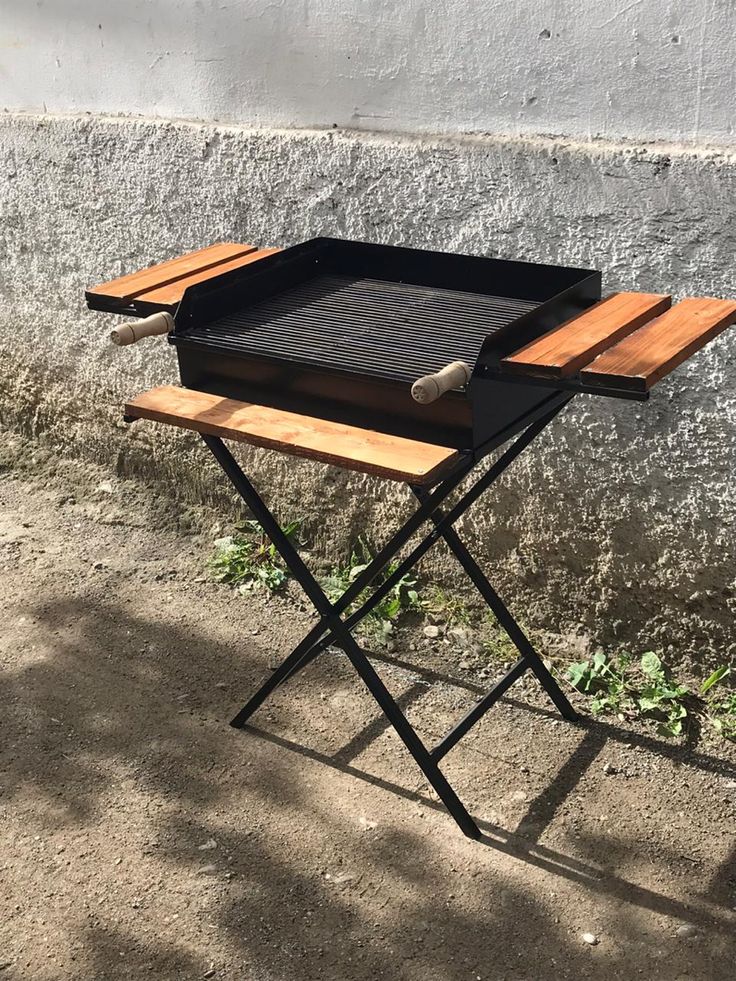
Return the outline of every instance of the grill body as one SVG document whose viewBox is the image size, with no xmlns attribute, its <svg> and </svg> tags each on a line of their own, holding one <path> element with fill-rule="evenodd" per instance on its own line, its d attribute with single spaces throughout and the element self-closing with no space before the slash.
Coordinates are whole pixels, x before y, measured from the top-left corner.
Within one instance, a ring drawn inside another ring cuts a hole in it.
<svg viewBox="0 0 736 981">
<path fill-rule="evenodd" d="M 182 383 L 188 387 L 467 450 L 477 448 L 555 394 L 554 389 L 492 380 L 482 377 L 494 359 L 574 315 L 601 297 L 601 274 L 591 271 L 317 238 L 187 289 L 178 309 L 171 341 L 177 348 Z M 465 360 L 475 371 L 466 392 L 450 392 L 432 404 L 420 405 L 410 397 L 411 382 L 455 360 Z"/>
</svg>

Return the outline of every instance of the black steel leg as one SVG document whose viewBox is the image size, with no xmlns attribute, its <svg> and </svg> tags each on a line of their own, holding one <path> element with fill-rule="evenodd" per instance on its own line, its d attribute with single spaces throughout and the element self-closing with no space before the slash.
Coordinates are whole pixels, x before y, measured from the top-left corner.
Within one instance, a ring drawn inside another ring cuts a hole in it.
<svg viewBox="0 0 736 981">
<path fill-rule="evenodd" d="M 440 484 L 425 496 L 418 509 L 392 537 L 363 571 L 333 605 L 331 611 L 340 614 L 346 610 L 382 570 L 398 551 L 465 477 L 474 465 L 470 458 L 462 459 L 457 468 Z M 335 641 L 325 625 L 324 615 L 319 624 L 315 626 L 287 659 L 264 686 L 265 693 L 261 699 L 259 691 L 236 716 L 231 724 L 236 727 L 241 727 L 267 696 L 277 687 L 302 670 Z M 228 476 L 240 492 L 239 478 L 246 479 L 229 452 L 219 440 L 203 435 L 203 439 L 218 460 Z M 349 624 L 353 625 L 364 617 L 402 575 L 392 577 L 391 582 L 382 584 L 385 592 L 373 598 L 371 606 L 362 608 L 350 617 Z M 507 466 L 515 456 L 515 452 L 502 467 Z M 520 439 L 527 439 L 526 432 Z M 261 509 L 266 507 L 260 501 Z M 255 493 L 251 485 L 250 490 Z"/>
<path fill-rule="evenodd" d="M 232 455 L 218 438 L 203 434 L 204 440 L 295 576 L 323 619 L 310 633 L 236 717 L 240 725 L 299 662 L 314 643 L 314 638 L 327 629 L 344 651 L 424 774 L 465 835 L 474 838 L 480 837 L 480 831 L 431 756 L 337 613 L 335 605 L 331 604 L 295 549 L 252 485 L 241 471 Z"/>
<path fill-rule="evenodd" d="M 500 624 L 519 651 L 526 664 L 535 675 L 563 717 L 572 722 L 578 721 L 578 715 L 544 664 L 541 658 L 516 621 L 494 589 L 454 529 L 444 524 L 442 511 L 437 510 L 429 519 L 439 527 L 442 536 L 483 598 L 494 614 Z M 421 502 L 423 495 L 423 490 L 416 488 L 411 488 Z"/>
<path fill-rule="evenodd" d="M 527 669 L 526 659 L 521 658 L 479 701 L 475 703 L 453 728 L 434 746 L 430 753 L 431 757 L 437 761 L 446 755 L 460 740 L 486 713 Z"/>
<path fill-rule="evenodd" d="M 417 735 L 368 659 L 341 620 L 334 618 L 332 626 L 337 644 L 343 649 L 357 672 L 404 743 L 419 767 L 465 835 L 472 838 L 480 838 L 480 830 L 440 770 L 437 764 Z"/>
<path fill-rule="evenodd" d="M 304 668 L 313 658 L 311 649 L 320 632 L 320 625 L 317 625 L 271 675 L 261 688 L 256 692 L 231 721 L 231 727 L 242 728 L 250 717 L 274 690 L 291 676 Z"/>
<path fill-rule="evenodd" d="M 573 710 L 536 653 L 451 526 L 563 407 L 561 403 L 531 424 L 447 514 L 439 511 L 441 504 L 472 468 L 474 462 L 464 459 L 455 471 L 429 494 L 415 489 L 420 507 L 396 533 L 337 602 L 331 603 L 278 523 L 220 439 L 202 433 L 205 442 L 306 593 L 321 618 L 302 641 L 232 720 L 232 725 L 239 728 L 279 685 L 312 661 L 329 643 L 336 643 L 342 649 L 426 777 L 464 833 L 476 839 L 481 832 L 438 767 L 438 761 L 528 667 L 535 673 L 565 718 L 576 718 Z M 431 752 L 425 747 L 349 630 L 363 618 L 442 536 L 521 652 L 522 658 Z M 357 610 L 342 620 L 342 615 L 423 523 L 430 518 L 435 527 Z"/>
<path fill-rule="evenodd" d="M 438 488 L 429 493 L 422 491 L 419 509 L 379 553 L 369 566 L 335 604 L 335 612 L 342 613 L 395 555 L 408 538 L 405 533 L 410 524 L 414 528 L 432 517 L 435 529 L 413 549 L 360 607 L 346 618 L 345 623 L 348 628 L 355 626 L 385 598 L 396 583 L 415 566 L 418 562 L 442 536 L 445 529 L 449 529 L 482 494 L 488 487 L 492 485 L 525 448 L 552 420 L 564 406 L 559 404 L 531 424 L 448 512 L 436 517 L 443 499 L 448 495 L 447 485 L 456 486 L 469 471 L 463 470 L 459 478 L 449 478 Z M 317 643 L 305 665 L 333 642 L 329 634 Z M 412 488 L 418 497 L 417 489 Z"/>
</svg>

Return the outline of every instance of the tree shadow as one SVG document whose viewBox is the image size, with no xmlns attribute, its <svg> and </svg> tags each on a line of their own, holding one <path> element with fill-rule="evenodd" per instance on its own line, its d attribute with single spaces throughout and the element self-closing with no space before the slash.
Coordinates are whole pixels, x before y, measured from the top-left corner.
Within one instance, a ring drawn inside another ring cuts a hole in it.
<svg viewBox="0 0 736 981">
<path fill-rule="evenodd" d="M 31 615 L 46 643 L 32 656 L 8 660 L 1 679 L 4 710 L 3 795 L 7 808 L 34 806 L 34 819 L 51 835 L 113 827 L 115 809 L 140 807 L 154 840 L 141 852 L 154 880 L 133 913 L 112 904 L 93 914 L 76 910 L 65 925 L 78 950 L 77 978 L 200 977 L 213 963 L 217 978 L 428 978 L 461 981 L 469 977 L 616 976 L 629 961 L 625 943 L 589 949 L 560 922 L 552 890 L 587 904 L 603 899 L 616 905 L 618 935 L 633 943 L 641 932 L 640 911 L 692 922 L 711 932 L 705 962 L 715 978 L 728 958 L 728 921 L 718 887 L 697 908 L 603 868 L 578 854 L 612 854 L 616 847 L 607 837 L 584 836 L 574 854 L 539 840 L 607 740 L 636 737 L 598 723 L 578 729 L 565 728 L 576 747 L 512 830 L 481 818 L 481 844 L 464 840 L 438 802 L 421 789 L 401 747 L 390 742 L 371 699 L 355 684 L 341 657 L 323 655 L 304 684 L 294 682 L 262 711 L 273 731 L 257 726 L 238 733 L 225 723 L 234 707 L 230 692 L 250 692 L 260 681 L 270 654 L 250 638 L 239 652 L 207 631 L 132 610 L 127 598 L 114 602 L 86 597 L 39 604 Z M 376 789 L 375 808 L 382 813 L 379 831 L 354 828 L 351 794 L 363 782 Z M 174 894 L 187 904 L 187 931 L 175 922 L 162 925 L 159 908 Z M 515 702 L 519 724 L 550 725 L 546 710 Z M 670 972 L 690 970 L 696 952 L 680 944 L 666 963 Z M 408 677 L 400 694 L 408 708 L 421 708 L 421 693 L 430 689 Z M 452 767 L 465 783 L 477 758 L 458 747 Z M 313 786 L 323 767 L 331 768 L 328 799 Z M 327 686 L 343 699 L 338 708 L 319 699 Z M 203 927 L 193 933 L 191 908 L 202 909 Z M 197 851 L 208 839 L 217 840 L 216 853 Z M 715 773 L 716 760 L 688 761 Z M 327 716 L 329 728 L 319 729 L 316 715 Z M 115 884 L 115 875 L 102 871 L 103 882 Z M 536 939 L 533 951 L 525 943 L 531 931 Z M 518 728 L 520 744 L 530 736 Z M 383 774 L 398 770 L 398 781 Z"/>
</svg>

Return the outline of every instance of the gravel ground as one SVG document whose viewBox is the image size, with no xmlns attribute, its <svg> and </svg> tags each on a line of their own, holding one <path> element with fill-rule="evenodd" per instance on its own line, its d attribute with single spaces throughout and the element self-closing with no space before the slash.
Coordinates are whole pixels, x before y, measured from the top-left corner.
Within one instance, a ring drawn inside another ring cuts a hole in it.
<svg viewBox="0 0 736 981">
<path fill-rule="evenodd" d="M 47 454 L 29 452 L 26 468 L 7 464 L 0 478 L 0 661 L 3 722 L 0 757 L 0 979 L 216 979 L 279 981 L 390 979 L 460 981 L 571 978 L 732 979 L 736 949 L 736 765 L 724 744 L 676 745 L 637 727 L 588 720 L 577 727 L 558 721 L 531 686 L 520 685 L 446 759 L 444 769 L 482 826 L 484 838 L 473 843 L 458 832 L 339 654 L 327 653 L 260 710 L 248 732 L 233 731 L 226 721 L 313 621 L 295 589 L 283 598 L 243 597 L 207 579 L 203 570 L 211 540 L 178 526 L 173 511 L 142 488 L 72 462 L 49 467 Z M 375 662 L 412 721 L 427 738 L 438 737 L 489 682 L 465 671 L 420 633 L 415 643 Z"/>
</svg>

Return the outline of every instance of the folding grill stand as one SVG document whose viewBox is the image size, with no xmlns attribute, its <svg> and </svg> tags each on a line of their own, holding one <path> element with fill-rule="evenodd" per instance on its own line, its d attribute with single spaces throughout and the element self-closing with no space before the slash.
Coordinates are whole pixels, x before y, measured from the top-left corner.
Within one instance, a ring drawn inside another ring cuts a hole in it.
<svg viewBox="0 0 736 981">
<path fill-rule="evenodd" d="M 452 526 L 547 425 L 569 399 L 565 400 L 530 425 L 448 512 L 442 512 L 441 505 L 478 462 L 465 456 L 457 467 L 430 492 L 416 487 L 411 488 L 419 501 L 418 508 L 335 603 L 330 602 L 278 523 L 220 438 L 202 433 L 205 442 L 314 605 L 321 619 L 232 720 L 231 725 L 239 729 L 278 686 L 302 669 L 333 643 L 342 649 L 438 795 L 466 836 L 480 838 L 480 830 L 437 765 L 441 759 L 527 669 L 533 673 L 564 718 L 574 723 L 579 718 L 539 656 L 456 533 Z M 508 671 L 431 750 L 425 747 L 350 632 L 385 596 L 440 538 L 444 539 L 520 653 L 520 658 Z M 343 614 L 427 519 L 435 526 L 359 608 L 343 618 Z"/>
</svg>

